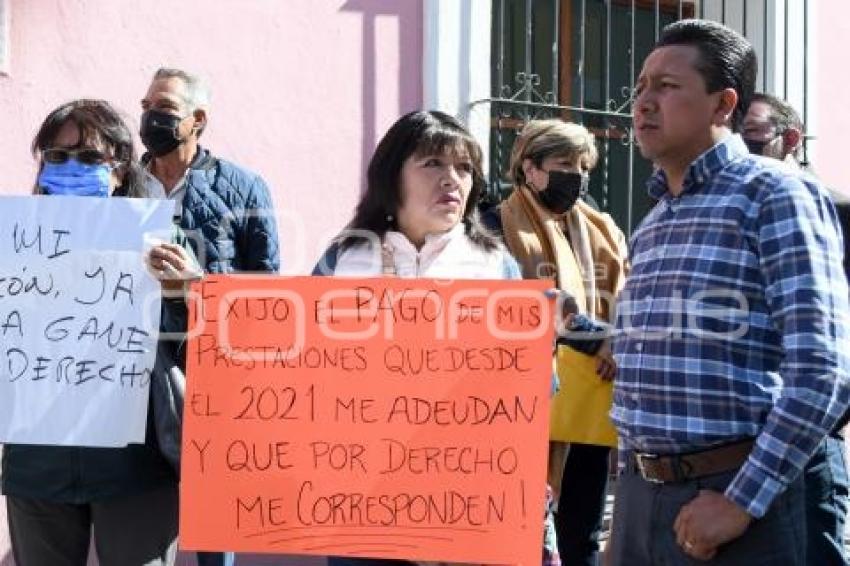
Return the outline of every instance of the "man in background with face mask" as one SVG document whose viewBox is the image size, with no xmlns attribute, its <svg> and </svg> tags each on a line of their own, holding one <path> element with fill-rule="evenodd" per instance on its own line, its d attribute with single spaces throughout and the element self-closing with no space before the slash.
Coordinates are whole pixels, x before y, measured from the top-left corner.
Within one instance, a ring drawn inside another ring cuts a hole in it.
<svg viewBox="0 0 850 566">
<path fill-rule="evenodd" d="M 804 129 L 800 116 L 793 107 L 786 102 L 768 94 L 758 93 L 754 94 L 743 123 L 742 136 L 746 145 L 752 154 L 773 158 L 797 167 L 801 166 L 798 157 L 801 151 Z"/>
<path fill-rule="evenodd" d="M 269 190 L 261 177 L 215 156 L 208 150 L 199 145 L 199 139 L 207 126 L 209 102 L 209 89 L 199 77 L 178 69 L 161 68 L 155 74 L 148 90 L 141 102 L 142 108 L 140 136 L 148 152 L 141 158 L 146 172 L 145 185 L 151 195 L 176 200 L 176 220 L 189 235 L 202 266 L 210 273 L 252 272 L 276 272 L 280 269 L 277 229 Z"/>
<path fill-rule="evenodd" d="M 804 469 L 803 476 L 805 495 L 807 540 L 806 557 L 809 564 L 846 564 L 847 559 L 843 543 L 844 531 L 850 498 L 848 494 L 848 477 L 844 455 L 844 440 L 843 429 L 850 418 L 850 413 L 845 415 L 820 444 Z M 772 95 L 755 93 L 743 122 L 743 138 L 751 153 L 779 160 L 795 168 L 802 167 L 798 157 L 801 150 L 804 126 L 797 111 L 788 103 Z M 845 250 L 844 265 L 846 274 L 850 275 L 847 247 L 850 234 L 850 204 L 846 196 L 832 192 L 844 236 Z"/>
<path fill-rule="evenodd" d="M 208 273 L 259 272 L 277 272 L 279 268 L 278 234 L 269 190 L 261 177 L 224 160 L 216 157 L 199 145 L 199 139 L 207 125 L 207 112 L 209 105 L 209 89 L 199 77 L 178 69 L 161 68 L 155 74 L 148 90 L 141 102 L 142 110 L 140 137 L 147 150 L 142 160 L 145 172 L 144 184 L 150 197 L 170 198 L 176 202 L 175 220 L 187 234 L 201 266 Z M 198 566 L 232 566 L 235 562 L 233 553 L 198 553 Z"/>
</svg>

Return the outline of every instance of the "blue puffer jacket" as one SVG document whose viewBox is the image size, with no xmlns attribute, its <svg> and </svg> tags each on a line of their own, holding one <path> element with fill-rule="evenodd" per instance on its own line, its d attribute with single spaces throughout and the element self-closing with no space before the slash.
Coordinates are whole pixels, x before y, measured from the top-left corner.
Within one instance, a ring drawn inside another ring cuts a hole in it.
<svg viewBox="0 0 850 566">
<path fill-rule="evenodd" d="M 181 226 L 186 233 L 202 267 L 209 273 L 254 272 L 277 272 L 280 266 L 277 228 L 270 194 L 267 186 L 261 177 L 224 160 L 216 158 L 207 149 L 199 148 L 187 174 Z"/>
</svg>

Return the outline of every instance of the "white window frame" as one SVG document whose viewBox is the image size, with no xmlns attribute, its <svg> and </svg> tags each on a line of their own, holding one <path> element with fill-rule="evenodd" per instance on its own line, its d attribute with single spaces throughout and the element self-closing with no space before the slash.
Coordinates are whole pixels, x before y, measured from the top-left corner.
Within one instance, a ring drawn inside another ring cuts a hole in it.
<svg viewBox="0 0 850 566">
<path fill-rule="evenodd" d="M 483 149 L 484 161 L 484 172 L 488 170 L 487 163 L 489 152 L 490 126 L 490 105 L 486 103 L 472 104 L 490 98 L 491 36 L 492 0 L 424 0 L 423 5 L 423 109 L 443 111 L 458 118 L 466 124 Z"/>
<path fill-rule="evenodd" d="M 0 75 L 8 75 L 10 70 L 11 18 L 10 13 L 11 9 L 10 0 L 0 0 Z"/>
</svg>

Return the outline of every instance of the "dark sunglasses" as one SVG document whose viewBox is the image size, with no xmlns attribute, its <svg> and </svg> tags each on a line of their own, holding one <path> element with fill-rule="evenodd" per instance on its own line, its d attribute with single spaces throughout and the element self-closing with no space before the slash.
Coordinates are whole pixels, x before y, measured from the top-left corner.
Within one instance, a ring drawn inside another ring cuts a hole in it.
<svg viewBox="0 0 850 566">
<path fill-rule="evenodd" d="M 48 163 L 59 164 L 66 163 L 72 156 L 80 162 L 87 165 L 100 164 L 109 160 L 110 156 L 96 149 L 80 149 L 74 150 L 55 148 L 47 149 L 42 152 L 42 160 Z"/>
</svg>

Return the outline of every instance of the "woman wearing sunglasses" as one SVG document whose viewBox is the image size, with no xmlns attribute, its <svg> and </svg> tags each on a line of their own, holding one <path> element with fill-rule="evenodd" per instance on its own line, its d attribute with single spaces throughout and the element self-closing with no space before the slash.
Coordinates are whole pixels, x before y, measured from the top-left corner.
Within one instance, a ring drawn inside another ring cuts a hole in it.
<svg viewBox="0 0 850 566">
<path fill-rule="evenodd" d="M 158 447 L 150 413 L 145 444 L 132 444 L 122 448 L 90 448 L 7 444 L 4 448 L 2 463 L 2 489 L 7 498 L 7 511 L 14 559 L 20 565 L 82 566 L 86 564 L 92 529 L 100 566 L 124 566 L 173 564 L 176 554 L 177 526 L 177 475 Z M 38 173 L 34 193 L 46 195 L 107 196 L 144 196 L 130 131 L 118 114 L 107 102 L 96 100 L 78 100 L 64 104 L 52 111 L 41 125 L 32 144 L 33 155 L 38 159 Z M 165 244 L 153 249 L 148 262 L 161 272 L 184 271 L 191 263 L 191 256 L 178 245 Z M 182 301 L 163 301 L 165 320 L 174 320 L 185 307 Z M 175 310 L 175 316 L 166 316 L 169 309 Z M 169 281 L 164 287 L 176 285 Z"/>
<path fill-rule="evenodd" d="M 114 109 L 106 101 L 92 100 L 77 100 L 62 105 L 51 112 L 42 124 L 32 144 L 33 155 L 40 161 L 34 192 L 38 194 L 87 196 L 108 196 L 117 191 L 116 196 L 144 196 L 141 173 L 136 161 L 136 157 L 129 129 Z"/>
</svg>

